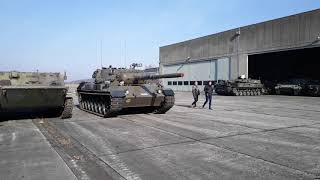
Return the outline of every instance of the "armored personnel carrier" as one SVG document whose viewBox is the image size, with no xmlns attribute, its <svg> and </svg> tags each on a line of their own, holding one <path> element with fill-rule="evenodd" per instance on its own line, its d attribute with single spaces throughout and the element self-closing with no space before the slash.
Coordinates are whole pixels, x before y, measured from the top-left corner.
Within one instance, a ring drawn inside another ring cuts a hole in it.
<svg viewBox="0 0 320 180">
<path fill-rule="evenodd" d="M 67 96 L 67 87 L 64 86 L 65 74 L 64 76 L 59 73 L 50 73 L 28 72 L 23 72 L 12 71 L 8 72 L 0 72 L 0 114 L 4 114 L 8 115 L 22 112 L 30 114 L 41 112 L 52 113 L 57 113 L 62 118 L 69 118 L 72 116 L 73 102 L 72 98 Z"/>
<path fill-rule="evenodd" d="M 184 76 L 180 73 L 157 75 L 150 75 L 146 74 L 141 70 L 136 69 L 137 64 L 133 64 L 131 68 L 127 69 L 123 68 L 111 68 L 113 67 L 98 69 L 93 73 L 92 78 L 96 81 L 92 82 L 81 82 L 77 89 L 80 109 L 101 116 L 106 117 L 115 116 L 122 110 L 137 108 L 144 109 L 144 110 L 148 109 L 155 113 L 166 113 L 169 109 L 173 107 L 175 99 L 173 90 L 164 88 L 162 85 L 153 83 L 147 83 L 148 80 L 151 80 L 163 78 L 174 78 Z"/>
<path fill-rule="evenodd" d="M 263 85 L 260 80 L 248 79 L 238 78 L 240 79 L 230 80 L 226 80 L 228 81 L 222 80 L 218 81 L 215 86 L 215 92 L 220 95 L 224 95 L 243 96 L 258 96 L 263 94 L 264 92 Z"/>
</svg>

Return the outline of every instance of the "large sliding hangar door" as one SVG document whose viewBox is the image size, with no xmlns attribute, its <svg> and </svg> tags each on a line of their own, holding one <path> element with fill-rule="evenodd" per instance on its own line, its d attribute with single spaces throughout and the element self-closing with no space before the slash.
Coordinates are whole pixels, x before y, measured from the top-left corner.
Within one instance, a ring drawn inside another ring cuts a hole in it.
<svg viewBox="0 0 320 180">
<path fill-rule="evenodd" d="M 201 90 L 209 81 L 224 80 L 230 80 L 230 62 L 229 58 L 222 58 L 220 59 L 216 59 L 194 62 L 188 62 L 180 64 L 171 65 L 167 65 L 163 66 L 162 73 L 166 74 L 167 73 L 184 73 L 184 77 L 180 78 L 164 79 L 163 83 L 166 87 L 171 88 L 176 91 L 191 91 L 193 84 L 197 81 Z"/>
<path fill-rule="evenodd" d="M 253 55 L 249 55 L 248 62 L 249 78 L 260 79 L 263 81 L 287 81 L 291 79 L 301 79 L 320 80 L 320 58 L 320 47 L 316 47 L 314 48 L 308 48 L 293 50 L 275 52 L 260 54 Z"/>
</svg>

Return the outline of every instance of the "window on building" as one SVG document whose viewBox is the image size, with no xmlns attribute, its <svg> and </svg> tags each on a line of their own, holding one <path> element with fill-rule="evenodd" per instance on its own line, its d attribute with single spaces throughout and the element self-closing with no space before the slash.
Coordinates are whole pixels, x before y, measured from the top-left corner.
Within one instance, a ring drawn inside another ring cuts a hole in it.
<svg viewBox="0 0 320 180">
<path fill-rule="evenodd" d="M 198 83 L 198 85 L 202 85 L 202 81 L 197 81 Z"/>
<path fill-rule="evenodd" d="M 173 85 L 177 85 L 177 81 L 173 81 Z"/>
<path fill-rule="evenodd" d="M 172 85 L 172 81 L 168 81 L 168 85 Z"/>
<path fill-rule="evenodd" d="M 178 81 L 178 85 L 182 85 L 184 83 L 182 81 Z"/>
<path fill-rule="evenodd" d="M 209 83 L 209 81 L 203 81 L 203 85 L 208 85 Z"/>
<path fill-rule="evenodd" d="M 190 81 L 190 85 L 194 85 L 195 83 L 195 81 Z"/>
<path fill-rule="evenodd" d="M 184 81 L 184 85 L 189 85 L 189 81 Z"/>
</svg>

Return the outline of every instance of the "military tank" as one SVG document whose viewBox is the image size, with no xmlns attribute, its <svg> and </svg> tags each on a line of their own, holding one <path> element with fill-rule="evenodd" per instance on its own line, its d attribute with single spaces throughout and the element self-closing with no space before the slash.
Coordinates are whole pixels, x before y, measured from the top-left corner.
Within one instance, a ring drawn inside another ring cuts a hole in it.
<svg viewBox="0 0 320 180">
<path fill-rule="evenodd" d="M 121 111 L 135 108 L 139 108 L 145 110 L 149 109 L 154 113 L 160 114 L 165 113 L 174 106 L 175 99 L 173 90 L 165 88 L 160 84 L 156 84 L 152 82 L 148 83 L 146 81 L 164 78 L 170 78 L 183 77 L 182 73 L 155 75 L 146 74 L 141 70 L 136 69 L 134 64 L 133 67 L 127 69 L 125 68 L 112 68 L 111 66 L 108 68 L 97 69 L 92 76 L 95 82 L 83 82 L 79 84 L 77 91 L 80 109 L 90 113 L 105 117 L 116 116 Z"/>
<path fill-rule="evenodd" d="M 263 85 L 260 80 L 251 79 L 237 78 L 239 79 L 231 80 L 221 80 L 216 83 L 215 88 L 215 92 L 220 95 L 224 95 L 241 96 L 258 96 L 263 94 L 264 92 Z"/>
<path fill-rule="evenodd" d="M 73 101 L 72 97 L 67 96 L 67 88 L 64 84 L 64 80 L 66 79 L 66 75 L 62 75 L 59 73 L 50 73 L 30 72 L 26 72 L 10 71 L 8 72 L 0 72 L 0 114 L 10 115 L 18 113 L 25 113 L 32 114 L 40 112 L 50 113 L 50 114 L 54 113 L 63 118 L 72 118 Z"/>
</svg>

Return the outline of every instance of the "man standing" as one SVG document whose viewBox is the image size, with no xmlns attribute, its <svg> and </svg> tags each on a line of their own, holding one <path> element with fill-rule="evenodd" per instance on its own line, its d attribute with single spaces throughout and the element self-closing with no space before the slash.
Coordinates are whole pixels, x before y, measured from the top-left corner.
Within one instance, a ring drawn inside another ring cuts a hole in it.
<svg viewBox="0 0 320 180">
<path fill-rule="evenodd" d="M 211 81 L 209 81 L 208 85 L 205 85 L 204 90 L 206 99 L 202 107 L 204 108 L 207 102 L 209 101 L 209 109 L 212 110 L 211 105 L 213 92 L 214 88 Z"/>
<path fill-rule="evenodd" d="M 193 107 L 196 107 L 196 104 L 198 100 L 198 96 L 200 95 L 200 89 L 199 91 L 197 80 L 192 87 L 192 95 L 193 93 L 194 102 L 192 104 Z"/>
</svg>

